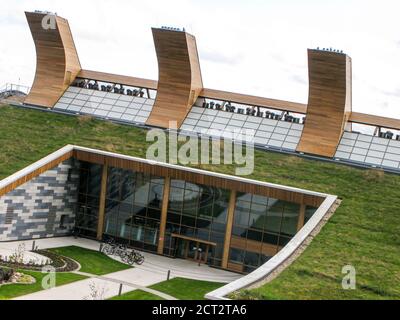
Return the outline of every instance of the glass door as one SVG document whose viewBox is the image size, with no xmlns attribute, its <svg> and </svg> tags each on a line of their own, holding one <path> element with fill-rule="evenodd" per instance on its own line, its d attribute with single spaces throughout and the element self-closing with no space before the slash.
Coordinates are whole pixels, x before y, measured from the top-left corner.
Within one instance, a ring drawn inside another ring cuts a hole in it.
<svg viewBox="0 0 400 320">
<path fill-rule="evenodd" d="M 188 249 L 186 259 L 195 260 L 197 260 L 197 257 L 198 243 L 194 241 L 188 241 Z"/>
</svg>

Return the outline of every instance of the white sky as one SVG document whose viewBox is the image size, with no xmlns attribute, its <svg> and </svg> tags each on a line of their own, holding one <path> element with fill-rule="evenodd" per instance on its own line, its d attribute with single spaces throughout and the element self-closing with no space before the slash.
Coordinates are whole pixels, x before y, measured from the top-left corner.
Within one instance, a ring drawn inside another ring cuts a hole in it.
<svg viewBox="0 0 400 320">
<path fill-rule="evenodd" d="M 51 0 L 0 0 L 0 88 L 6 83 L 18 83 L 31 85 L 34 77 L 36 58 L 34 45 L 23 11 L 43 10 L 52 11 L 69 20 L 83 68 L 152 79 L 158 79 L 157 61 L 150 27 L 170 26 L 181 27 L 196 36 L 202 68 L 204 87 L 306 103 L 308 98 L 307 48 L 330 47 L 343 50 L 353 58 L 353 110 L 361 112 L 400 118 L 400 2 L 395 0 L 372 1 L 368 0 L 210 0 L 147 0 L 143 1 L 119 0 Z"/>
</svg>

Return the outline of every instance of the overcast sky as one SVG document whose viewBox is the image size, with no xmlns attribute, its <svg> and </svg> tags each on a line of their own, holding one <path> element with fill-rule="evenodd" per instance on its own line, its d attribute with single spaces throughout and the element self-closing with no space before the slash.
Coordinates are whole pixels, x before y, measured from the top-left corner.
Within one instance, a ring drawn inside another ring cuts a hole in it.
<svg viewBox="0 0 400 320">
<path fill-rule="evenodd" d="M 353 110 L 361 112 L 400 118 L 400 2 L 395 0 L 370 1 L 366 0 L 226 0 L 150 0 L 142 1 L 120 0 L 14 0 L 2 6 L 0 13 L 0 87 L 9 82 L 31 85 L 34 77 L 36 59 L 34 44 L 23 11 L 45 10 L 54 12 L 69 20 L 83 68 L 152 79 L 157 79 L 158 72 L 151 28 L 164 26 L 183 27 L 189 32 L 196 36 L 205 87 L 306 103 L 308 98 L 307 48 L 330 47 L 343 50 L 353 58 Z"/>
</svg>

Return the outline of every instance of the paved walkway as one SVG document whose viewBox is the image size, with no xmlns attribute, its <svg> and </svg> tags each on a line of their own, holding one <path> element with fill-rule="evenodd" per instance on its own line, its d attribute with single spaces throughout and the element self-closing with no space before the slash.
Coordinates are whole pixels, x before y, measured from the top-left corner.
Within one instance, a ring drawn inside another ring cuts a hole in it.
<svg viewBox="0 0 400 320">
<path fill-rule="evenodd" d="M 118 295 L 120 283 L 123 283 L 123 293 L 139 289 L 158 295 L 167 300 L 173 300 L 175 298 L 145 287 L 167 280 L 168 271 L 171 271 L 171 278 L 178 277 L 214 282 L 229 283 L 242 277 L 237 274 L 217 269 L 211 268 L 205 265 L 198 266 L 198 264 L 191 261 L 169 258 L 148 253 L 142 253 L 145 257 L 145 262 L 141 265 L 134 268 L 110 274 L 100 277 L 91 275 L 91 278 L 48 290 L 42 291 L 18 298 L 20 300 L 76 300 L 89 299 L 91 292 L 90 285 L 94 285 L 98 291 L 104 291 L 103 297 L 107 299 Z M 77 246 L 94 250 L 99 250 L 99 243 L 95 241 L 81 238 L 76 239 L 72 237 L 65 237 L 63 238 L 56 238 L 36 240 L 36 245 L 41 249 L 45 249 L 69 246 Z M 25 241 L 5 243 L 0 243 L 0 255 L 2 250 L 14 250 L 20 243 L 25 243 L 26 248 L 32 248 L 32 240 L 30 241 Z"/>
<path fill-rule="evenodd" d="M 120 288 L 120 284 L 123 284 L 122 294 L 139 289 L 156 295 L 166 300 L 176 300 L 174 297 L 146 287 L 166 280 L 165 278 L 155 275 L 150 272 L 143 272 L 143 270 L 134 268 L 102 276 L 98 276 L 79 272 L 75 273 L 90 277 L 84 280 L 42 291 L 16 298 L 15 300 L 92 300 L 95 298 L 91 296 L 94 292 L 92 289 L 94 287 L 99 294 L 96 299 L 108 299 L 117 296 Z"/>
</svg>

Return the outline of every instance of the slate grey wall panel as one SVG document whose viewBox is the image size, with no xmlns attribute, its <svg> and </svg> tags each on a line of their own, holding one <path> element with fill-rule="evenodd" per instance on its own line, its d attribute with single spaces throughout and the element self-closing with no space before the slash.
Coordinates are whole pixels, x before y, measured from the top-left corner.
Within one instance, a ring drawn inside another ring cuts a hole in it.
<svg viewBox="0 0 400 320">
<path fill-rule="evenodd" d="M 0 241 L 4 241 L 25 240 L 61 236 L 69 234 L 75 220 L 75 208 L 77 200 L 77 193 L 79 181 L 79 171 L 75 165 L 73 160 L 68 160 L 35 178 L 0 198 Z M 6 213 L 11 210 L 13 212 L 10 220 L 6 222 Z M 63 215 L 64 223 L 63 227 L 59 226 Z"/>
</svg>

